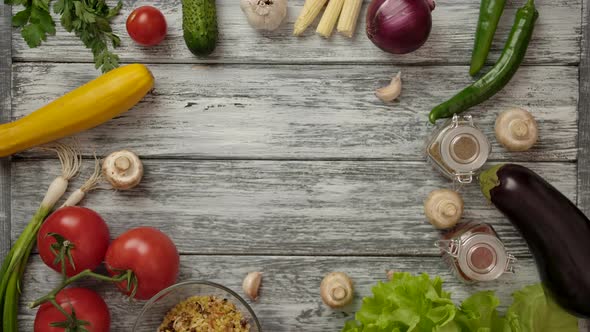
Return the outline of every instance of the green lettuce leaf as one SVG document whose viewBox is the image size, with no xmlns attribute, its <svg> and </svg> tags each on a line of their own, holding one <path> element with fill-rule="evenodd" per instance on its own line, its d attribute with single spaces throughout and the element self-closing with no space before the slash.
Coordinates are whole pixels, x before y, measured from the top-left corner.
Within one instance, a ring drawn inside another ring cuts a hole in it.
<svg viewBox="0 0 590 332">
<path fill-rule="evenodd" d="M 483 291 L 474 294 L 465 300 L 464 300 L 456 317 L 456 322 L 461 326 L 464 331 L 477 332 L 490 332 L 501 331 L 504 324 L 504 319 L 500 318 L 498 313 L 497 308 L 500 303 L 499 299 L 495 295 L 493 291 Z"/>
<path fill-rule="evenodd" d="M 514 301 L 507 311 L 504 332 L 552 332 L 556 331 L 563 332 L 579 332 L 577 318 L 560 308 L 545 292 L 541 284 L 536 284 L 524 288 L 518 291 L 513 294 Z"/>
<path fill-rule="evenodd" d="M 355 316 L 356 321 L 347 323 L 342 331 L 349 332 L 429 332 L 433 331 L 440 332 L 461 332 L 460 327 L 454 322 L 457 309 L 450 298 L 450 294 L 442 290 L 442 280 L 438 277 L 431 279 L 426 273 L 416 277 L 408 273 L 395 273 L 389 282 L 379 282 L 372 290 L 373 296 L 365 298 L 361 308 Z"/>
<path fill-rule="evenodd" d="M 373 296 L 364 298 L 361 308 L 355 315 L 355 319 L 347 322 L 342 331 L 347 332 L 559 332 L 578 332 L 578 322 L 576 318 L 559 307 L 545 292 L 541 284 L 526 287 L 513 294 L 514 301 L 503 318 L 496 310 L 500 303 L 493 291 L 478 292 L 463 301 L 460 307 L 456 307 L 450 298 L 450 294 L 442 290 L 442 280 L 436 276 L 433 280 L 426 274 L 415 276 L 408 273 L 396 273 L 389 282 L 379 282 L 372 290 Z"/>
</svg>

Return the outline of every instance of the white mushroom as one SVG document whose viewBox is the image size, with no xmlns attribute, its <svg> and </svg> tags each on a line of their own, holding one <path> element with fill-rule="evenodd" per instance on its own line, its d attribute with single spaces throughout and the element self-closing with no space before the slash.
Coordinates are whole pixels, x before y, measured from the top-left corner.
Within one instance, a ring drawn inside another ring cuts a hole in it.
<svg viewBox="0 0 590 332">
<path fill-rule="evenodd" d="M 262 279 L 262 272 L 251 272 L 244 278 L 242 286 L 244 292 L 251 300 L 255 301 L 258 299 L 259 291 Z"/>
<path fill-rule="evenodd" d="M 277 29 L 287 15 L 287 0 L 241 0 L 240 3 L 241 10 L 245 13 L 250 25 L 256 29 L 272 31 Z"/>
<path fill-rule="evenodd" d="M 377 89 L 375 93 L 378 98 L 384 102 L 390 102 L 398 98 L 401 93 L 402 87 L 401 72 L 397 72 L 399 73 L 393 77 L 389 85 L 381 88 Z"/>
<path fill-rule="evenodd" d="M 455 191 L 444 189 L 439 189 L 431 192 L 425 201 L 424 206 L 425 214 L 431 224 L 438 229 L 446 229 L 455 226 L 463 214 L 464 204 L 462 197 Z"/>
<path fill-rule="evenodd" d="M 531 113 L 523 109 L 517 108 L 513 108 L 503 112 L 497 117 L 495 127 L 496 138 L 500 144 L 510 151 L 525 151 L 529 149 L 537 142 L 538 136 L 538 128 L 535 120 Z"/>
<path fill-rule="evenodd" d="M 354 296 L 354 292 L 352 280 L 343 272 L 332 272 L 325 276 L 320 285 L 320 293 L 324 303 L 333 308 L 337 308 L 342 307 L 352 302 Z"/>
<path fill-rule="evenodd" d="M 141 161 L 135 153 L 127 150 L 122 150 L 120 151 L 114 152 L 105 158 L 102 168 L 104 177 L 109 181 L 114 188 L 124 190 L 133 188 L 139 184 L 143 175 L 143 166 Z"/>
</svg>

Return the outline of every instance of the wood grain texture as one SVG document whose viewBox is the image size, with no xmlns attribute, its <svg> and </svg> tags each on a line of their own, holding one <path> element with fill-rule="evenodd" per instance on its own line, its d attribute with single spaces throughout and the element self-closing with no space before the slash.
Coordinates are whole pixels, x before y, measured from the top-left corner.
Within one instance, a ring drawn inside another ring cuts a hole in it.
<svg viewBox="0 0 590 332">
<path fill-rule="evenodd" d="M 590 104 L 590 27 L 589 23 L 590 15 L 590 8 L 588 0 L 584 0 L 582 14 L 582 42 L 581 59 L 579 67 L 579 75 L 580 85 L 579 98 L 580 102 L 578 107 L 579 119 L 579 132 L 578 175 L 578 205 L 586 215 L 590 215 Z M 581 330 L 586 332 L 590 332 L 590 320 L 582 321 Z"/>
<path fill-rule="evenodd" d="M 108 223 L 113 237 L 130 228 L 144 225 L 157 227 L 174 237 L 181 253 L 189 254 L 363 255 L 439 255 L 433 244 L 439 235 L 423 216 L 423 201 L 432 190 L 450 186 L 449 182 L 435 174 L 428 164 L 416 162 L 355 161 L 183 161 L 145 160 L 145 178 L 135 190 L 115 192 L 103 190 L 90 193 L 83 204 L 101 213 Z M 12 191 L 13 239 L 25 227 L 24 223 L 42 199 L 45 188 L 58 173 L 58 162 L 54 160 L 16 160 L 13 164 Z M 489 222 L 494 225 L 511 252 L 520 256 L 529 256 L 527 246 L 511 225 L 481 194 L 478 185 L 474 184 L 462 189 L 466 206 L 465 219 Z M 576 200 L 576 169 L 574 163 L 536 163 L 525 164 L 541 174 L 572 200 Z M 92 164 L 88 159 L 84 175 L 74 181 L 70 189 L 79 187 L 91 171 Z"/>
<path fill-rule="evenodd" d="M 11 117 L 11 63 L 11 14 L 10 7 L 0 3 L 0 124 L 10 121 Z M 0 158 L 0 261 L 3 261 L 3 259 L 10 249 L 10 188 L 10 174 L 11 166 L 9 158 Z"/>
<path fill-rule="evenodd" d="M 156 90 L 131 111 L 97 128 L 77 136 L 87 156 L 96 150 L 100 154 L 127 147 L 146 157 L 169 157 L 199 159 L 232 158 L 239 159 L 357 159 L 422 160 L 426 138 L 434 130 L 427 122 L 427 115 L 432 107 L 448 98 L 470 82 L 467 67 L 398 67 L 391 65 L 329 65 L 296 67 L 285 65 L 150 65 L 156 79 Z M 574 161 L 577 153 L 577 119 L 578 91 L 577 68 L 558 66 L 522 67 L 507 88 L 489 101 L 473 109 L 472 113 L 493 144 L 492 160 Z M 14 66 L 13 113 L 15 118 L 23 116 L 94 78 L 98 73 L 84 64 L 45 64 L 18 64 Z M 507 152 L 496 143 L 493 132 L 495 117 L 499 112 L 516 105 L 527 108 L 535 114 L 540 126 L 540 141 L 531 151 L 518 154 Z M 401 100 L 386 106 L 374 96 L 374 89 L 387 84 L 391 75 L 402 69 L 404 85 Z"/>
<path fill-rule="evenodd" d="M 372 287 L 379 281 L 385 281 L 385 270 L 392 270 L 441 276 L 445 282 L 445 289 L 452 292 L 454 301 L 458 303 L 474 292 L 491 289 L 496 290 L 501 302 L 501 309 L 503 313 L 512 301 L 510 294 L 518 289 L 538 281 L 537 273 L 531 259 L 522 259 L 517 264 L 517 274 L 507 275 L 497 281 L 473 285 L 467 285 L 460 282 L 450 272 L 439 257 L 426 258 L 406 257 L 389 258 L 369 257 L 321 257 L 197 256 L 181 256 L 181 280 L 197 279 L 217 282 L 241 294 L 242 279 L 248 272 L 261 271 L 263 275 L 260 299 L 252 307 L 260 320 L 264 331 L 275 332 L 290 331 L 323 332 L 335 332 L 341 329 L 345 321 L 351 318 L 361 305 L 362 297 L 370 295 Z M 22 331 L 31 331 L 35 310 L 25 309 L 26 305 L 58 283 L 58 276 L 52 271 L 47 269 L 35 255 L 25 275 L 25 286 L 19 318 L 19 325 Z M 324 275 L 333 271 L 342 271 L 348 273 L 354 281 L 356 292 L 354 304 L 340 310 L 332 310 L 323 304 L 319 295 L 319 285 Z M 112 331 L 131 331 L 132 326 L 142 307 L 142 303 L 130 303 L 110 285 L 97 285 L 91 281 L 82 284 L 96 289 L 107 298 L 112 316 Z M 147 317 L 156 320 L 161 317 Z"/>
<path fill-rule="evenodd" d="M 583 13 L 583 27 L 582 25 L 583 34 L 581 60 L 579 68 L 580 87 L 579 94 L 579 104 L 578 108 L 579 116 L 579 146 L 578 173 L 578 189 L 579 195 L 578 200 L 578 204 L 583 211 L 590 216 L 590 57 L 590 26 L 587 21 L 590 16 L 590 9 L 586 0 Z"/>
<path fill-rule="evenodd" d="M 130 228 L 142 225 L 156 226 L 171 236 L 181 250 L 181 280 L 202 279 L 219 282 L 241 293 L 240 286 L 245 273 L 257 270 L 264 273 L 261 300 L 253 305 L 266 331 L 338 331 L 360 306 L 362 296 L 370 295 L 370 288 L 389 269 L 443 276 L 457 301 L 480 289 L 496 289 L 505 309 L 514 290 L 539 280 L 525 242 L 499 212 L 485 201 L 475 184 L 462 189 L 466 204 L 465 220 L 480 220 L 492 223 L 511 252 L 519 256 L 517 274 L 493 283 L 465 286 L 450 274 L 432 245 L 438 234 L 423 218 L 422 201 L 431 190 L 450 185 L 422 161 L 423 142 L 432 129 L 425 122 L 429 110 L 471 81 L 467 74 L 479 2 L 470 0 L 439 0 L 432 36 L 424 48 L 408 56 L 392 56 L 380 51 L 365 38 L 362 21 L 353 41 L 339 36 L 324 41 L 310 29 L 304 38 L 291 37 L 291 28 L 304 0 L 290 0 L 288 21 L 275 34 L 259 34 L 249 27 L 235 0 L 218 0 L 221 35 L 218 50 L 209 58 L 198 58 L 189 53 L 182 40 L 180 0 L 125 0 L 124 12 L 116 19 L 115 31 L 124 39 L 119 52 L 124 62 L 150 63 L 157 80 L 156 90 L 131 112 L 77 137 L 86 155 L 130 147 L 145 157 L 146 173 L 143 183 L 133 191 L 117 192 L 102 190 L 91 193 L 83 204 L 98 211 L 108 222 L 113 238 Z M 493 160 L 523 161 L 587 211 L 590 207 L 590 133 L 587 0 L 536 0 L 541 14 L 524 66 L 505 90 L 473 111 L 494 145 Z M 39 48 L 29 50 L 16 29 L 12 31 L 14 58 L 17 63 L 13 68 L 13 119 L 25 115 L 98 75 L 91 64 L 91 55 L 75 36 L 58 29 L 58 34 Z M 39 203 L 48 184 L 58 173 L 58 161 L 33 150 L 20 155 L 12 163 L 11 181 L 0 172 L 0 233 L 16 238 Z M 496 113 L 510 106 L 522 106 L 533 111 L 541 126 L 541 141 L 531 152 L 509 154 L 496 144 L 492 132 Z M 125 33 L 124 22 L 131 9 L 148 3 L 161 8 L 169 22 L 169 36 L 162 45 L 149 49 L 134 45 Z M 351 274 L 358 290 L 354 305 L 334 312 L 322 304 L 317 291 L 323 275 L 336 269 Z M 59 278 L 34 256 L 27 272 L 19 322 L 21 331 L 31 331 L 35 312 L 25 305 L 57 283 Z M 99 290 L 110 304 L 114 331 L 129 331 L 142 303 L 128 303 L 112 286 L 83 283 Z M 388 83 L 388 78 L 400 69 L 404 72 L 404 91 L 400 101 L 384 106 L 373 95 L 374 89 Z M 508 3 L 489 61 L 497 59 L 520 1 Z M 80 186 L 91 171 L 91 161 L 86 160 L 84 173 L 72 183 L 71 189 Z M 10 59 L 10 48 L 0 48 L 0 66 Z M 0 19 L 0 33 L 8 29 L 7 12 Z M 585 52 L 579 57 L 582 37 Z M 5 76 L 0 76 L 0 94 Z M 10 33 L 0 35 L 2 43 Z M 581 83 L 577 79 L 579 63 Z"/>
<path fill-rule="evenodd" d="M 429 41 L 418 51 L 409 55 L 392 55 L 381 51 L 368 40 L 364 31 L 364 19 L 367 0 L 363 9 L 355 38 L 351 40 L 337 34 L 330 40 L 325 40 L 315 34 L 315 24 L 310 27 L 303 38 L 292 37 L 293 24 L 303 5 L 304 0 L 290 0 L 287 20 L 276 33 L 260 34 L 250 27 L 236 0 L 221 0 L 217 2 L 220 33 L 220 40 L 216 51 L 211 57 L 197 58 L 189 52 L 184 43 L 181 27 L 181 0 L 124 0 L 125 6 L 114 27 L 114 31 L 122 38 L 123 45 L 118 51 L 123 61 L 149 63 L 202 63 L 206 62 L 225 63 L 292 63 L 305 64 L 322 62 L 371 63 L 458 64 L 469 64 L 479 9 L 479 2 L 470 0 L 439 0 L 433 15 L 433 28 Z M 578 64 L 581 32 L 581 0 L 536 0 L 541 15 L 526 58 L 526 63 L 543 64 Z M 66 32 L 60 27 L 56 36 L 49 39 L 42 47 L 30 49 L 14 30 L 14 56 L 17 61 L 92 62 L 92 55 L 82 45 L 78 38 Z M 168 21 L 168 37 L 161 45 L 151 48 L 143 48 L 134 44 L 127 35 L 124 23 L 129 13 L 136 7 L 151 4 L 162 10 Z M 509 2 L 501 21 L 489 60 L 492 64 L 498 58 L 514 19 L 514 14 L 521 2 Z"/>
</svg>

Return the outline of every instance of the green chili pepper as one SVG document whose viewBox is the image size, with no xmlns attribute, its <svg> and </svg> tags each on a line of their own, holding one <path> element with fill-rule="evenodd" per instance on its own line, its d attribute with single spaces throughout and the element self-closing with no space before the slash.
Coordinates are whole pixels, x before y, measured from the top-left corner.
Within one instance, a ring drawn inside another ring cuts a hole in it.
<svg viewBox="0 0 590 332">
<path fill-rule="evenodd" d="M 475 37 L 475 43 L 472 55 L 470 71 L 470 75 L 474 76 L 481 70 L 484 65 L 488 55 L 497 27 L 505 6 L 506 0 L 483 0 L 481 1 L 478 25 Z"/>
<path fill-rule="evenodd" d="M 501 56 L 498 61 L 490 71 L 478 80 L 457 94 L 449 100 L 435 107 L 431 112 L 429 118 L 431 123 L 435 123 L 438 119 L 451 117 L 455 114 L 463 112 L 473 106 L 477 105 L 490 98 L 503 88 L 511 79 L 524 59 L 534 28 L 535 23 L 538 17 L 538 13 L 535 7 L 534 0 L 529 0 L 526 4 L 517 11 L 515 22 L 509 37 L 506 43 Z"/>
</svg>

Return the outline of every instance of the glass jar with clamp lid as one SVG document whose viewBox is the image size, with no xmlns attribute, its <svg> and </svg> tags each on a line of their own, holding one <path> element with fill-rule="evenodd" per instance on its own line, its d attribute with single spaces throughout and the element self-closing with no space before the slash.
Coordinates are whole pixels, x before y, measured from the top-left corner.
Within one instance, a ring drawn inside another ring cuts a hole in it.
<svg viewBox="0 0 590 332">
<path fill-rule="evenodd" d="M 471 183 L 474 177 L 487 160 L 491 152 L 491 145 L 488 139 L 479 128 L 475 125 L 471 116 L 462 116 L 454 115 L 453 118 L 448 120 L 441 128 L 434 132 L 430 139 L 428 140 L 426 150 L 427 160 L 446 177 L 454 181 L 461 183 Z"/>
</svg>

